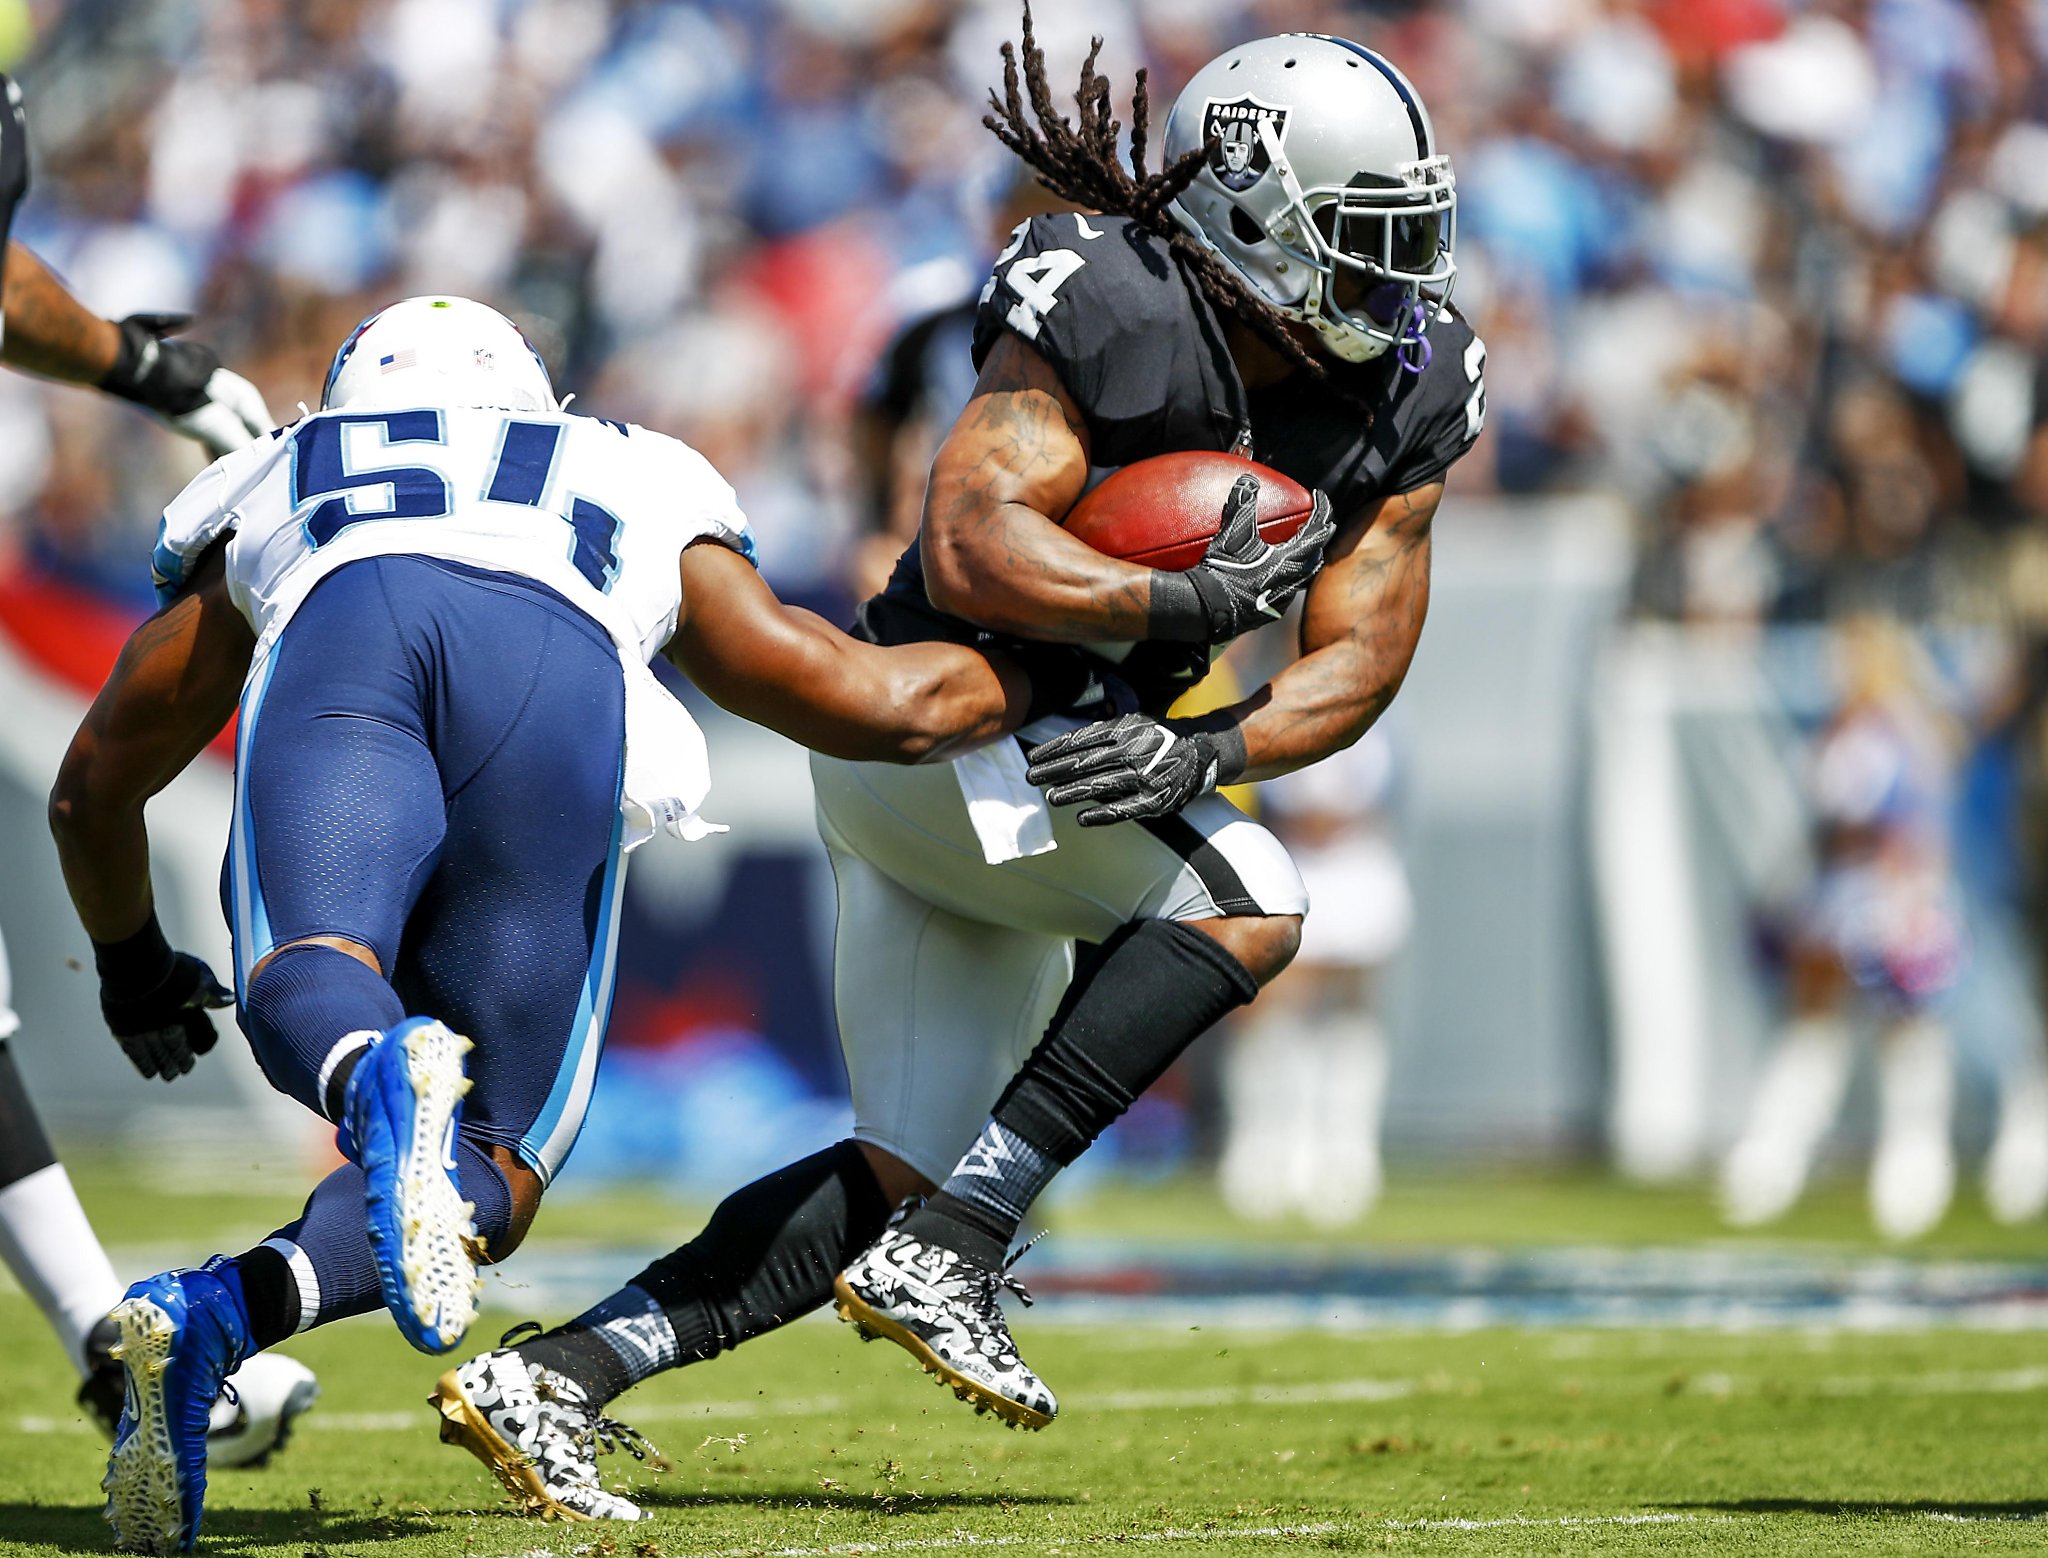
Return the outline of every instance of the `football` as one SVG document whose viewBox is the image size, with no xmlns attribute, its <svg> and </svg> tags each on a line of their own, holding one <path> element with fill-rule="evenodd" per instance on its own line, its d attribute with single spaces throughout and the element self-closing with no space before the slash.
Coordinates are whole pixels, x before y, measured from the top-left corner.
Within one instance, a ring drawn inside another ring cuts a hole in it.
<svg viewBox="0 0 2048 1558">
<path fill-rule="evenodd" d="M 1145 566 L 1180 572 L 1196 565 L 1221 526 L 1235 482 L 1246 473 L 1259 478 L 1258 528 L 1269 542 L 1294 536 L 1311 512 L 1313 494 L 1283 473 L 1231 454 L 1191 450 L 1155 456 L 1124 466 L 1082 497 L 1065 518 L 1064 527 L 1099 552 Z"/>
</svg>

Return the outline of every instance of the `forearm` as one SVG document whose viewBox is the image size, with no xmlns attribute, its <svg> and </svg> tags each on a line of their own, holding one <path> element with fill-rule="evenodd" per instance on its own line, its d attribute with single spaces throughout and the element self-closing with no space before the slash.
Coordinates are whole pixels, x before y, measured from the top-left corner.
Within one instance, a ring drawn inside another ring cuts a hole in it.
<svg viewBox="0 0 2048 1558">
<path fill-rule="evenodd" d="M 1150 637 L 1155 571 L 1106 556 L 1076 540 L 1042 514 L 1013 501 L 985 508 L 968 520 L 926 529 L 927 593 L 933 605 L 991 631 L 1064 643 L 1133 642 Z"/>
<path fill-rule="evenodd" d="M 1383 500 L 1368 522 L 1355 529 L 1304 599 L 1300 657 L 1249 700 L 1220 716 L 1239 725 L 1246 745 L 1248 779 L 1267 779 L 1313 763 L 1356 742 L 1377 720 L 1399 692 L 1418 646 L 1430 599 L 1431 524 L 1442 493 L 1441 482 Z"/>
<path fill-rule="evenodd" d="M 852 639 L 814 614 L 779 602 L 747 561 L 722 546 L 697 544 L 684 553 L 681 565 L 684 605 L 666 657 L 719 706 L 826 755 L 861 761 L 917 762 L 950 755 L 1021 725 L 1030 700 L 1029 681 L 1016 667 L 960 645 L 934 642 L 887 647 Z"/>
<path fill-rule="evenodd" d="M 151 918 L 153 902 L 143 804 L 99 807 L 68 791 L 61 784 L 50 805 L 50 823 L 66 885 L 83 927 L 94 942 L 104 944 L 119 942 L 134 934 Z"/>
<path fill-rule="evenodd" d="M 4 279 L 5 338 L 0 338 L 0 360 L 15 368 L 61 380 L 96 386 L 115 367 L 120 351 L 120 329 L 84 307 L 31 252 L 19 243 L 8 243 Z"/>
<path fill-rule="evenodd" d="M 1243 778 L 1248 781 L 1268 779 L 1313 764 L 1355 743 L 1391 704 L 1405 676 L 1408 660 L 1404 654 L 1396 663 L 1377 663 L 1368 646 L 1345 640 L 1304 656 L 1279 673 L 1269 685 L 1238 705 L 1191 722 L 1204 728 L 1234 723 L 1245 741 L 1247 766 Z"/>
</svg>

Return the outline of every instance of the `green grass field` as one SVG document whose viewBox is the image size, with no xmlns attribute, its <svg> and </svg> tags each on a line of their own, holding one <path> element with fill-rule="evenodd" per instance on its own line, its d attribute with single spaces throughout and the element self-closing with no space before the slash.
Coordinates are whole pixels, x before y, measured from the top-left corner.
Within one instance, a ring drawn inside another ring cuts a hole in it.
<svg viewBox="0 0 2048 1558">
<path fill-rule="evenodd" d="M 1014 1317 L 1032 1358 L 1063 1396 L 1062 1418 L 1044 1435 L 1013 1434 L 969 1414 L 895 1351 L 828 1322 L 806 1322 L 710 1365 L 650 1382 L 617 1407 L 674 1461 L 664 1473 L 607 1463 L 657 1518 L 643 1527 L 542 1526 L 513 1516 L 479 1465 L 437 1444 L 425 1397 L 437 1368 L 372 1317 L 299 1339 L 290 1349 L 320 1371 L 325 1395 L 291 1447 L 266 1470 L 215 1474 L 202 1551 L 301 1558 L 317 1555 L 634 1555 L 937 1552 L 993 1544 L 1049 1554 L 1134 1544 L 1146 1552 L 1383 1551 L 1424 1553 L 1999 1552 L 2048 1548 L 2048 1472 L 2040 1451 L 2048 1388 L 2048 1333 L 1927 1330 L 1898 1334 L 1556 1330 L 1293 1336 L 1180 1325 L 1107 1330 L 1037 1323 L 1028 1311 Z M 71 1376 L 24 1298 L 1 1293 L 0 1556 L 106 1551 L 96 1487 L 104 1450 L 68 1409 Z M 1700 1198 L 1568 1178 L 1401 1186 L 1366 1231 L 1375 1245 L 1478 1242 L 1673 1243 L 1716 1233 Z M 114 1244 L 228 1246 L 265 1226 L 267 1197 L 116 1198 L 89 1172 L 82 1187 Z M 1213 1241 L 1243 1234 L 1199 1190 L 1171 1187 L 1073 1206 L 1064 1220 L 1098 1233 L 1182 1231 Z M 558 1217 L 555 1240 L 650 1241 L 691 1224 L 669 1204 L 609 1197 Z M 1995 1230 L 1962 1208 L 1932 1247 L 1942 1255 L 2030 1256 L 2039 1233 Z M 1789 1232 L 1810 1245 L 1865 1245 L 1852 1191 L 1823 1195 Z"/>
</svg>

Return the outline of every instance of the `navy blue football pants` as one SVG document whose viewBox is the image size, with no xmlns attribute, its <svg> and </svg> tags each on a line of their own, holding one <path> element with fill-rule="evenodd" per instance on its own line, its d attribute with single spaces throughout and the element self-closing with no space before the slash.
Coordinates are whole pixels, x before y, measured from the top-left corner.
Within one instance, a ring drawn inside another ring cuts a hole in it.
<svg viewBox="0 0 2048 1558">
<path fill-rule="evenodd" d="M 371 949 L 403 1013 L 432 1016 L 474 1040 L 462 1131 L 466 1146 L 509 1146 L 546 1181 L 569 1153 L 587 1107 L 610 1005 L 622 869 L 618 815 L 624 751 L 623 683 L 618 655 L 604 630 L 554 592 L 528 579 L 415 556 L 388 556 L 350 563 L 320 582 L 294 615 L 242 699 L 235 812 L 226 875 L 242 1023 L 273 1086 L 322 1112 L 320 1044 L 284 1043 L 248 1014 L 251 970 L 278 947 L 312 936 L 342 937 Z M 318 955 L 286 953 L 273 968 Z"/>
</svg>

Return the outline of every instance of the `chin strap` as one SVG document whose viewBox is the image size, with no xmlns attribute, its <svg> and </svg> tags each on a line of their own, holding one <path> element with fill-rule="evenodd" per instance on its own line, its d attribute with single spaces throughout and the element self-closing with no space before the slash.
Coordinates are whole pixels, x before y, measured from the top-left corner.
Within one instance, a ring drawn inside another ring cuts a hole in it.
<svg viewBox="0 0 2048 1558">
<path fill-rule="evenodd" d="M 1405 301 L 1398 314 L 1399 326 L 1395 349 L 1400 368 L 1418 376 L 1429 366 L 1433 356 L 1433 346 L 1427 335 L 1428 307 L 1420 297 L 1411 297 Z"/>
</svg>

